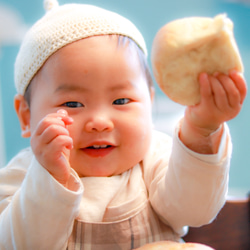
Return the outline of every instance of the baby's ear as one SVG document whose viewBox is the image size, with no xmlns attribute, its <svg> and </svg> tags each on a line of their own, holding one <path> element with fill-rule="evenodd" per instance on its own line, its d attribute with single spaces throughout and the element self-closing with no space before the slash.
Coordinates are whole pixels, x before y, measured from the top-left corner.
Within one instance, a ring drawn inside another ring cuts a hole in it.
<svg viewBox="0 0 250 250">
<path fill-rule="evenodd" d="M 14 106 L 20 123 L 21 131 L 21 135 L 26 138 L 31 136 L 30 127 L 30 109 L 28 104 L 23 95 L 19 94 L 17 94 L 14 99 Z"/>
</svg>

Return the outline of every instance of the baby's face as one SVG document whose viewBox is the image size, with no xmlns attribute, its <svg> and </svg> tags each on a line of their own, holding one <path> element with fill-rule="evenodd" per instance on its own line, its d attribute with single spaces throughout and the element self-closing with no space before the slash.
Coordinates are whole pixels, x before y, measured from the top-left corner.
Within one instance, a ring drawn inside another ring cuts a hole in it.
<svg viewBox="0 0 250 250">
<path fill-rule="evenodd" d="M 31 134 L 43 117 L 60 109 L 65 109 L 74 120 L 73 124 L 68 126 L 69 133 L 73 140 L 73 148 L 70 153 L 70 164 L 80 176 L 109 176 L 121 173 L 129 169 L 141 161 L 149 147 L 152 129 L 151 110 L 151 95 L 137 55 L 134 49 L 126 45 L 117 46 L 117 38 L 105 36 L 99 36 L 81 40 L 66 46 L 50 57 L 36 76 L 32 84 L 32 100 L 30 109 L 31 113 Z"/>
</svg>

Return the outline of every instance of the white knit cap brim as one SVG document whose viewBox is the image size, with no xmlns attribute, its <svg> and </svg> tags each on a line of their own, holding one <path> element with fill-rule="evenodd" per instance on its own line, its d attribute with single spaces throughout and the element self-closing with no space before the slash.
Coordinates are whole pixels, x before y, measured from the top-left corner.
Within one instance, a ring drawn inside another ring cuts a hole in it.
<svg viewBox="0 0 250 250">
<path fill-rule="evenodd" d="M 114 34 L 126 36 L 132 39 L 142 50 L 147 57 L 147 51 L 145 42 L 143 37 L 139 31 L 133 23 L 119 14 L 92 5 L 80 4 L 66 4 L 61 6 L 57 6 L 48 11 L 40 20 L 33 25 L 24 38 L 15 62 L 15 83 L 16 89 L 19 94 L 24 94 L 27 87 L 34 76 L 50 56 L 59 49 L 68 44 L 81 39 L 93 36 Z"/>
</svg>

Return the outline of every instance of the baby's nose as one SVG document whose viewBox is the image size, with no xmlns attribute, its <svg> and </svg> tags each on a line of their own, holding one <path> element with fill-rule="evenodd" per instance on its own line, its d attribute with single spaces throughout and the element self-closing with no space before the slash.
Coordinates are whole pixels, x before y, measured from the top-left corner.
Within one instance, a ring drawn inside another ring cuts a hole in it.
<svg viewBox="0 0 250 250">
<path fill-rule="evenodd" d="M 114 127 L 114 125 L 111 119 L 108 117 L 104 115 L 98 115 L 93 117 L 86 122 L 85 129 L 88 132 L 96 132 L 111 131 Z"/>
</svg>

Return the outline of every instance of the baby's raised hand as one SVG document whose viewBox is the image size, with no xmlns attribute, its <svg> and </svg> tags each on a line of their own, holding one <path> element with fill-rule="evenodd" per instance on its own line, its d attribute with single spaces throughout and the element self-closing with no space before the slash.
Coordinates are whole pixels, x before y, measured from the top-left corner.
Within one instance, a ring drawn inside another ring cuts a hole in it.
<svg viewBox="0 0 250 250">
<path fill-rule="evenodd" d="M 70 176 L 70 166 L 69 161 L 70 151 L 73 147 L 73 141 L 69 134 L 67 126 L 73 123 L 73 119 L 69 116 L 65 110 L 60 110 L 56 113 L 49 114 L 42 119 L 38 124 L 34 132 L 31 137 L 31 146 L 36 158 L 41 165 L 59 182 L 64 185 L 67 185 L 67 182 Z"/>
<path fill-rule="evenodd" d="M 200 86 L 201 100 L 199 104 L 187 108 L 186 116 L 190 123 L 194 126 L 208 131 L 208 133 L 216 130 L 224 122 L 230 120 L 236 116 L 240 111 L 244 100 L 246 95 L 246 84 L 243 76 L 235 71 L 232 71 L 228 76 L 223 74 L 217 73 L 211 76 L 207 75 L 206 73 L 202 73 L 199 77 Z"/>
<path fill-rule="evenodd" d="M 202 143 L 202 138 L 206 138 L 207 142 L 211 144 L 211 141 L 208 137 L 219 128 L 222 123 L 232 119 L 237 116 L 240 111 L 247 92 L 247 88 L 246 83 L 241 73 L 232 70 L 228 75 L 217 73 L 213 75 L 208 75 L 205 73 L 200 74 L 199 79 L 200 85 L 201 101 L 196 105 L 187 107 L 186 110 L 181 129 L 180 138 L 188 146 L 196 144 L 198 141 Z M 195 137 L 197 138 L 190 138 Z"/>
</svg>

